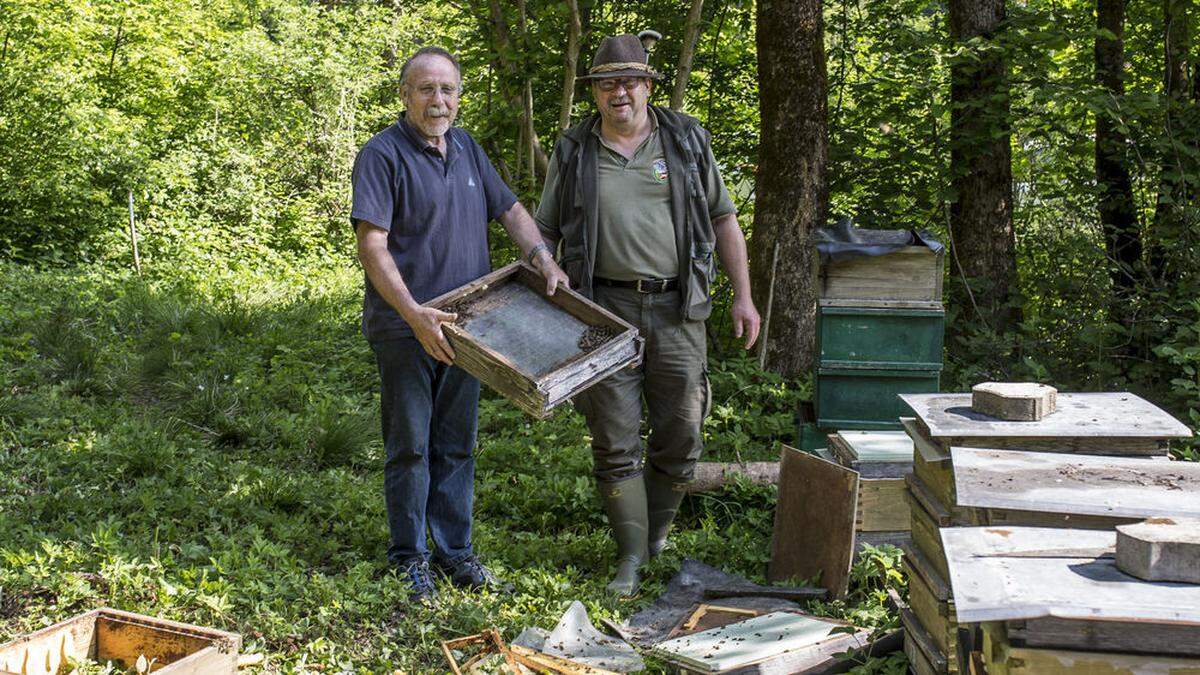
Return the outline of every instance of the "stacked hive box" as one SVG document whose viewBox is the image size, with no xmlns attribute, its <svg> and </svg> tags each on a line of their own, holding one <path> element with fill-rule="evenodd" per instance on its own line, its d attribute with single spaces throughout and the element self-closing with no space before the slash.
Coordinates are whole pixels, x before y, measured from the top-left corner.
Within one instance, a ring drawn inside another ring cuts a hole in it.
<svg viewBox="0 0 1200 675">
<path fill-rule="evenodd" d="M 857 431 L 845 430 L 827 436 L 830 459 L 859 474 L 854 526 L 856 556 L 862 543 L 876 545 L 887 544 L 904 547 L 909 543 L 909 510 L 906 496 L 906 477 L 912 473 L 913 443 L 902 431 Z"/>
<path fill-rule="evenodd" d="M 1120 510 L 1084 493 L 1073 502 L 1074 491 L 1054 502 L 1004 498 L 1003 486 L 1020 487 L 1044 478 L 1052 487 L 1074 479 L 1084 455 L 1106 455 L 1099 461 L 1120 464 L 1127 457 L 1166 459 L 1168 440 L 1191 435 L 1188 429 L 1155 406 L 1131 394 L 1059 394 L 1059 411 L 1038 422 L 1006 422 L 972 412 L 970 394 L 918 394 L 901 396 L 917 415 L 901 421 L 914 443 L 913 474 L 907 478 L 913 543 L 904 559 L 909 579 L 909 608 L 901 613 L 906 629 L 906 651 L 916 673 L 966 673 L 969 654 L 978 647 L 978 634 L 959 625 L 940 528 L 981 525 L 1106 529 L 1154 514 L 1135 502 Z M 1024 471 L 984 475 L 987 467 L 1043 455 L 1030 453 L 1061 453 L 1070 461 Z"/>
<path fill-rule="evenodd" d="M 814 402 L 817 426 L 824 429 L 899 429 L 898 418 L 905 411 L 896 394 L 937 391 L 942 363 L 944 310 L 941 304 L 943 263 L 941 254 L 919 244 L 878 256 L 859 256 L 819 265 L 817 333 L 818 361 L 815 374 Z"/>
<path fill-rule="evenodd" d="M 1121 546 L 1114 531 L 1028 527 L 977 527 L 943 529 L 943 544 L 950 563 L 952 586 L 960 594 L 959 614 L 964 622 L 978 622 L 983 631 L 982 649 L 972 660 L 991 675 L 1091 675 L 1095 673 L 1185 675 L 1200 673 L 1200 584 L 1147 582 L 1124 573 L 1111 554 Z M 1143 500 L 1175 512 L 1194 513 L 1200 509 L 1200 466 L 1188 462 L 1191 466 L 1151 470 L 1159 480 L 1177 476 L 1179 491 L 1160 485 L 1140 485 Z"/>
</svg>

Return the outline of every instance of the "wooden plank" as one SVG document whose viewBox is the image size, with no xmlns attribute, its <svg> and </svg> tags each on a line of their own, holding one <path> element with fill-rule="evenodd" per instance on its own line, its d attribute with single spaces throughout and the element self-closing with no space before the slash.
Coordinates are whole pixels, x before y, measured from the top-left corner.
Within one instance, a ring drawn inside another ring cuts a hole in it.
<svg viewBox="0 0 1200 675">
<path fill-rule="evenodd" d="M 1134 519 L 1158 516 L 1200 517 L 1200 463 L 1160 461 L 1136 458 L 1046 454 L 1003 450 L 954 447 L 952 451 L 953 477 L 958 504 L 965 506 Z"/>
<path fill-rule="evenodd" d="M 914 546 L 905 548 L 904 555 L 904 562 L 911 574 L 920 576 L 924 584 L 939 602 L 948 602 L 952 597 L 952 591 L 946 579 L 940 575 L 930 559 L 922 550 Z"/>
<path fill-rule="evenodd" d="M 0 645 L 0 673 L 15 673 L 23 675 L 31 675 L 45 673 L 56 673 L 69 659 L 86 660 L 90 656 L 95 640 L 95 628 L 99 610 L 74 617 Z"/>
<path fill-rule="evenodd" d="M 820 585 L 828 589 L 833 598 L 843 598 L 847 592 L 854 541 L 854 524 L 857 500 L 858 477 L 856 473 L 837 464 L 784 445 L 782 449 L 779 487 L 768 577 L 770 581 L 819 579 Z"/>
<path fill-rule="evenodd" d="M 1200 627 L 1168 624 L 1147 624 L 1134 622 L 1065 620 L 1050 618 L 1041 618 L 1006 622 L 1007 634 L 1012 645 L 1030 647 L 1200 657 Z"/>
<path fill-rule="evenodd" d="M 907 489 L 903 478 L 870 479 L 860 478 L 856 515 L 856 531 L 863 532 L 894 531 L 907 530 L 910 526 L 909 508 L 905 494 Z"/>
<path fill-rule="evenodd" d="M 907 575 L 909 582 L 909 608 L 941 652 L 948 655 L 958 653 L 958 624 L 953 611 L 952 600 L 938 600 L 934 591 L 927 586 L 921 576 L 911 572 Z"/>
<path fill-rule="evenodd" d="M 193 673 L 235 673 L 237 669 L 237 657 L 242 638 L 236 634 L 114 610 L 104 609 L 97 622 L 96 639 L 96 659 L 101 661 L 114 660 L 132 668 L 138 657 L 144 655 L 162 669 L 154 668 L 155 672 L 188 674 Z"/>
<path fill-rule="evenodd" d="M 1165 440 L 1192 437 L 1191 430 L 1166 412 L 1142 398 L 1130 393 L 1059 393 L 1057 399 L 1058 411 L 1042 420 L 1034 422 L 999 421 L 971 410 L 971 394 L 905 394 L 899 395 L 914 411 L 927 430 L 930 438 L 937 440 L 958 439 L 981 438 L 1000 438 L 1051 441 L 1058 439 L 1080 439 L 1081 443 L 1106 439 L 1118 442 L 1142 440 Z M 1079 445 L 1078 451 L 1086 451 L 1087 445 Z M 1146 446 L 1133 444 L 1139 451 Z"/>
<path fill-rule="evenodd" d="M 1170 623 L 1200 626 L 1200 585 L 1143 581 L 1119 571 L 1110 555 L 1097 557 L 1096 552 L 1113 551 L 1116 537 L 1115 531 L 1024 527 L 969 527 L 941 529 L 941 537 L 949 568 L 949 578 L 955 593 L 957 615 L 961 622 L 975 622 L 1053 617 L 1064 619 Z"/>
<path fill-rule="evenodd" d="M 893 300 L 850 298 L 823 298 L 818 300 L 818 306 L 831 308 L 854 307 L 888 309 L 935 310 L 945 310 L 942 301 L 928 300 Z"/>
<path fill-rule="evenodd" d="M 946 462 L 950 460 L 949 448 L 942 445 L 926 436 L 922 427 L 915 418 L 901 417 L 899 421 L 903 429 L 913 443 L 914 447 L 914 457 L 918 454 L 927 462 L 931 463 Z"/>
<path fill-rule="evenodd" d="M 954 478 L 953 468 L 950 462 L 927 462 L 922 454 L 916 453 L 914 457 L 913 470 L 913 478 L 921 483 L 929 495 L 940 504 L 942 508 L 952 511 L 958 503 Z"/>
<path fill-rule="evenodd" d="M 905 652 L 915 673 L 932 673 L 936 675 L 942 675 L 959 672 L 955 661 L 939 651 L 928 632 L 923 628 L 909 607 L 903 606 L 898 609 L 905 635 Z"/>
<path fill-rule="evenodd" d="M 858 256 L 819 265 L 819 294 L 821 298 L 847 298 L 877 300 L 904 300 L 941 301 L 942 255 L 922 246 L 909 246 L 881 256 Z"/>
<path fill-rule="evenodd" d="M 1006 670 L 996 672 L 1011 675 L 1143 675 L 1147 674 L 1162 675 L 1200 675 L 1200 659 L 1190 659 L 1159 656 L 1009 647 L 1006 654 Z M 988 673 L 992 674 L 992 665 L 988 663 Z"/>
<path fill-rule="evenodd" d="M 943 578 L 948 578 L 948 567 L 942 547 L 940 531 L 936 520 L 915 497 L 914 493 L 910 491 L 911 534 L 914 548 L 924 554 L 932 565 L 933 569 Z"/>
</svg>

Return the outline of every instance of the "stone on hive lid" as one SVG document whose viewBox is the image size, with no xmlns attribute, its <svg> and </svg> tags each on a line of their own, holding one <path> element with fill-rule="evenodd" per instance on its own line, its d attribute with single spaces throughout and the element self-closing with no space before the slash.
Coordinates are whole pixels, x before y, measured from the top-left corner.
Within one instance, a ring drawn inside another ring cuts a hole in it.
<svg viewBox="0 0 1200 675">
<path fill-rule="evenodd" d="M 1055 411 L 1057 390 L 1047 385 L 1024 382 L 986 382 L 975 385 L 972 390 L 972 409 L 977 412 L 1006 421 L 1038 421 Z"/>
<path fill-rule="evenodd" d="M 1159 517 L 1117 527 L 1115 554 L 1117 567 L 1124 572 L 1144 580 L 1200 584 L 1200 519 L 1193 518 Z"/>
</svg>

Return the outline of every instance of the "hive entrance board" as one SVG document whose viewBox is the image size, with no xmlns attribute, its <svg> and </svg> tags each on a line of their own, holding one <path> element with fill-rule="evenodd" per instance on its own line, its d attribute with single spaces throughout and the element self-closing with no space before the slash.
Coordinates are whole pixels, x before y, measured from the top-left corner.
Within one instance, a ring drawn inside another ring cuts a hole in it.
<svg viewBox="0 0 1200 675">
<path fill-rule="evenodd" d="M 554 407 L 607 376 L 640 360 L 642 340 L 634 327 L 568 288 L 559 288 L 552 297 L 544 294 L 545 281 L 538 272 L 520 263 L 514 263 L 431 301 L 426 305 L 458 314 L 454 324 L 444 324 L 444 331 L 456 354 L 455 363 L 535 417 L 544 417 Z"/>
</svg>

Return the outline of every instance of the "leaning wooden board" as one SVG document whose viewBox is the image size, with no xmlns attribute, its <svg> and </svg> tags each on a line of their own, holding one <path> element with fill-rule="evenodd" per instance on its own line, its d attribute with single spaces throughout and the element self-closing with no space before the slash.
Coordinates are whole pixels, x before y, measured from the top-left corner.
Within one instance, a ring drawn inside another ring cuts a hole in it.
<svg viewBox="0 0 1200 675">
<path fill-rule="evenodd" d="M 1058 410 L 1039 421 L 1014 422 L 998 420 L 976 412 L 971 408 L 972 394 L 903 394 L 899 396 L 915 413 L 916 425 L 927 439 L 945 451 L 954 446 L 995 448 L 1034 451 L 1107 455 L 1166 455 L 1170 439 L 1191 438 L 1192 430 L 1153 404 L 1131 393 L 1115 393 L 1060 393 L 1057 397 Z M 920 441 L 914 438 L 920 452 Z"/>
<path fill-rule="evenodd" d="M 455 353 L 455 363 L 535 417 L 546 417 L 553 408 L 611 374 L 640 362 L 643 340 L 633 326 L 569 288 L 560 288 L 551 296 L 544 295 L 545 280 L 532 268 L 518 261 L 426 303 L 430 307 L 459 313 L 458 321 L 442 327 Z M 585 348 L 581 344 L 595 334 L 599 344 Z"/>
<path fill-rule="evenodd" d="M 236 673 L 241 635 L 111 609 L 103 608 L 86 613 L 0 645 L 0 675 L 53 672 L 66 668 L 68 659 L 101 663 L 112 661 L 127 670 L 133 670 L 140 655 L 153 662 L 152 672 L 173 675 L 219 675 Z"/>
<path fill-rule="evenodd" d="M 854 544 L 854 524 L 856 516 L 858 473 L 837 464 L 784 445 L 782 451 L 777 503 L 768 578 L 770 582 L 819 579 L 819 584 L 827 589 L 833 598 L 843 598 L 847 591 Z"/>
</svg>

